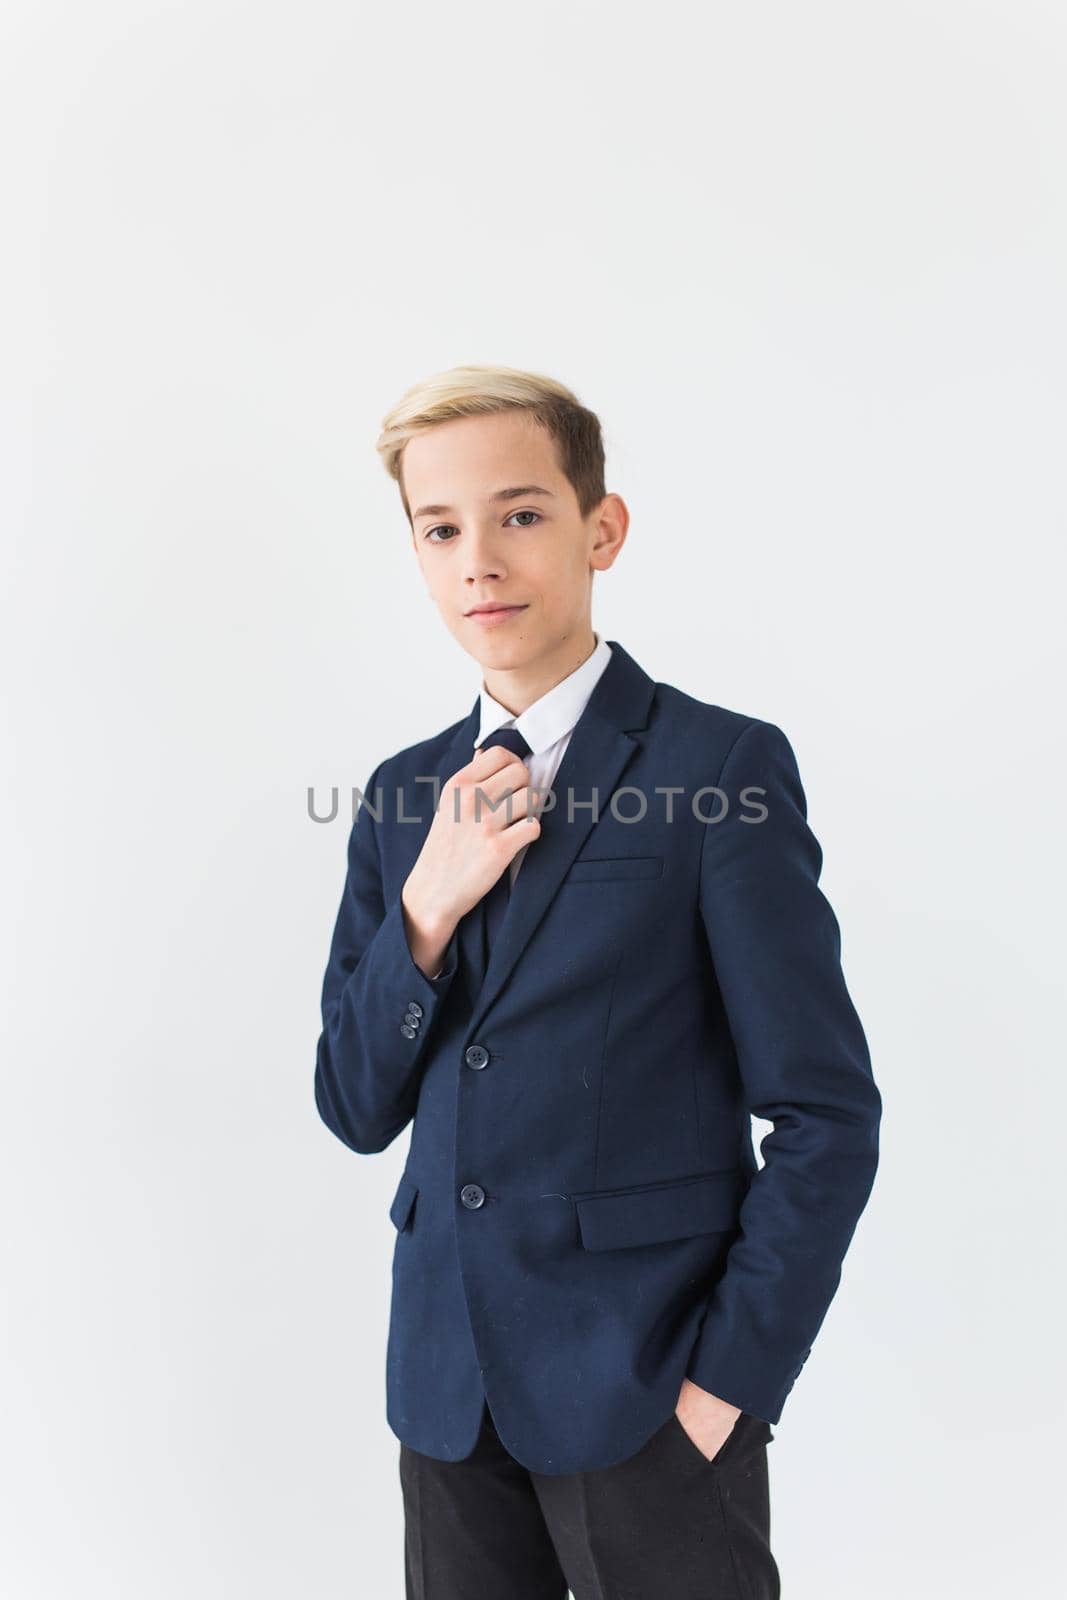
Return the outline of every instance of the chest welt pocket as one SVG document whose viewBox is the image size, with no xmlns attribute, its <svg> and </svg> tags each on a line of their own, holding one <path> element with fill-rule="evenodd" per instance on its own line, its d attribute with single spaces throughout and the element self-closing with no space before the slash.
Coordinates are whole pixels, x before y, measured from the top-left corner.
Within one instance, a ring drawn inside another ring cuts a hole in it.
<svg viewBox="0 0 1067 1600">
<path fill-rule="evenodd" d="M 397 1229 L 402 1231 L 410 1224 L 413 1207 L 418 1191 L 418 1185 L 404 1173 L 401 1178 L 389 1211 L 390 1218 Z"/>
<path fill-rule="evenodd" d="M 574 861 L 562 880 L 563 885 L 592 881 L 657 878 L 663 876 L 664 860 L 662 856 L 580 858 Z"/>
<path fill-rule="evenodd" d="M 702 1234 L 730 1231 L 735 1227 L 745 1188 L 742 1170 L 734 1168 L 718 1170 L 670 1183 L 570 1195 L 576 1209 L 581 1245 L 589 1251 L 650 1244 Z"/>
</svg>

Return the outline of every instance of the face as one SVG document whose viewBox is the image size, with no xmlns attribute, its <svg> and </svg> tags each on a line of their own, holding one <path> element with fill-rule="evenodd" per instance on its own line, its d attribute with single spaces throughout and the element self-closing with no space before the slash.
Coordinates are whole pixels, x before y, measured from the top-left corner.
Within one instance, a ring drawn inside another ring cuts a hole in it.
<svg viewBox="0 0 1067 1600">
<path fill-rule="evenodd" d="M 430 594 L 455 640 L 491 674 L 525 669 L 583 647 L 592 650 L 591 597 L 593 572 L 611 566 L 625 537 L 629 514 L 619 495 L 609 495 L 583 519 L 574 489 L 559 467 L 554 440 L 526 413 L 514 411 L 445 421 L 408 441 L 402 460 L 403 481 L 412 515 L 414 550 Z M 508 607 L 493 616 L 472 614 L 485 605 Z"/>
</svg>

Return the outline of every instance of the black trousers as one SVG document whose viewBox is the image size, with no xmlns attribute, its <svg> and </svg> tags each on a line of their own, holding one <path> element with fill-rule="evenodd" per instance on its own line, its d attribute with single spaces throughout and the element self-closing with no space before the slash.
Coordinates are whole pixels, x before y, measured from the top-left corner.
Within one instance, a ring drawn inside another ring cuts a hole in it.
<svg viewBox="0 0 1067 1600">
<path fill-rule="evenodd" d="M 566 1600 L 569 1591 L 576 1600 L 778 1600 L 781 1581 L 771 1552 L 767 1445 L 774 1436 L 768 1423 L 743 1411 L 716 1457 L 708 1459 L 673 1415 L 633 1457 L 603 1470 L 546 1476 L 525 1469 L 503 1448 L 486 1405 L 476 1448 L 465 1460 L 444 1463 L 401 1444 L 399 1466 L 405 1517 L 406 1600 Z"/>
</svg>

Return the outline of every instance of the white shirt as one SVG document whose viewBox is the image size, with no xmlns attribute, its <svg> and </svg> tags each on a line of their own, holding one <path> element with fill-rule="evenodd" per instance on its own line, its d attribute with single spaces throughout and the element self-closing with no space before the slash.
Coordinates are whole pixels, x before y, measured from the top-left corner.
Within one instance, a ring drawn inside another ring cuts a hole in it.
<svg viewBox="0 0 1067 1600">
<path fill-rule="evenodd" d="M 544 804 L 544 792 L 551 787 L 575 727 L 595 686 L 612 655 L 610 647 L 599 634 L 594 633 L 595 647 L 590 656 L 566 677 L 543 695 L 516 718 L 492 696 L 483 684 L 480 700 L 480 725 L 473 744 L 476 748 L 492 731 L 505 726 L 514 726 L 528 742 L 531 753 L 523 759 L 530 774 L 530 782 L 536 791 L 534 801 L 539 806 Z M 509 866 L 512 886 L 529 844 L 518 851 Z M 430 979 L 436 979 L 445 968 L 441 967 Z"/>
<path fill-rule="evenodd" d="M 480 726 L 474 741 L 475 748 L 492 732 L 501 727 L 515 727 L 530 745 L 530 754 L 522 758 L 529 772 L 536 806 L 544 806 L 544 792 L 551 787 L 575 727 L 595 686 L 612 655 L 610 647 L 602 637 L 594 632 L 595 646 L 590 656 L 568 675 L 516 717 L 492 697 L 483 684 L 480 701 Z M 529 845 L 518 850 L 509 867 L 513 885 Z"/>
</svg>

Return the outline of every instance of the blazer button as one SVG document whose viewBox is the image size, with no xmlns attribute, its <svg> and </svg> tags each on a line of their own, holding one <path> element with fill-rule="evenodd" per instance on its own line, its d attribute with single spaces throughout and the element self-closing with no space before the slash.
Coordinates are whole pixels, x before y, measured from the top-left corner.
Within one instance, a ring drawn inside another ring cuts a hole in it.
<svg viewBox="0 0 1067 1600">
<path fill-rule="evenodd" d="M 404 1022 L 410 1026 L 416 1029 L 420 1026 L 419 1017 L 409 1009 L 404 1015 Z"/>
<path fill-rule="evenodd" d="M 408 1039 L 413 1039 L 417 1037 L 416 1029 L 406 1022 L 400 1025 L 400 1032 Z"/>
<path fill-rule="evenodd" d="M 460 1193 L 460 1197 L 464 1206 L 469 1209 L 477 1209 L 484 1203 L 485 1193 L 481 1186 L 474 1184 L 468 1184 L 463 1187 Z"/>
<path fill-rule="evenodd" d="M 417 1002 L 408 1002 L 408 1010 L 414 1014 L 416 1018 L 421 1018 L 424 1013 L 423 1007 Z"/>
<path fill-rule="evenodd" d="M 464 1057 L 465 1062 L 470 1068 L 478 1070 L 483 1069 L 489 1061 L 489 1052 L 485 1047 L 478 1044 L 474 1044 L 467 1047 Z"/>
</svg>

